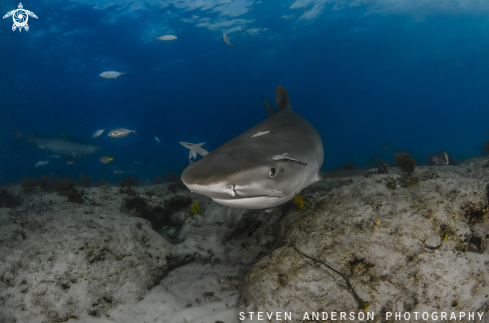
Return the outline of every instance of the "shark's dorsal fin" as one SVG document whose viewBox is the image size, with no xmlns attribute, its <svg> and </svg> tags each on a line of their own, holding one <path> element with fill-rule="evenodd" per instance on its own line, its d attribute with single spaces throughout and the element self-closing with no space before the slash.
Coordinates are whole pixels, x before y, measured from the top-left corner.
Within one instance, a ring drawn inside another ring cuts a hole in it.
<svg viewBox="0 0 489 323">
<path fill-rule="evenodd" d="M 241 219 L 243 214 L 246 210 L 247 209 L 229 207 L 228 212 L 228 224 L 227 222 L 228 228 L 233 228 Z"/>
<path fill-rule="evenodd" d="M 273 115 L 277 114 L 277 112 L 273 107 L 270 102 L 269 102 L 265 96 L 263 96 L 263 99 L 264 107 L 268 116 L 268 117 L 272 117 Z"/>
<path fill-rule="evenodd" d="M 276 86 L 275 96 L 276 104 L 278 108 L 279 111 L 283 111 L 287 109 L 290 109 L 289 96 L 287 90 L 283 87 L 279 85 Z"/>
</svg>

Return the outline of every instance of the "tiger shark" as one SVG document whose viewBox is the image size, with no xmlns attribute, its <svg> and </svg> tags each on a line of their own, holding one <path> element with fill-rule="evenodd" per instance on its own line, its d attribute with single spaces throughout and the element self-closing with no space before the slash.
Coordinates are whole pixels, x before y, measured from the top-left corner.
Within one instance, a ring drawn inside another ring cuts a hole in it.
<svg viewBox="0 0 489 323">
<path fill-rule="evenodd" d="M 275 97 L 278 113 L 264 97 L 264 104 L 269 118 L 253 127 L 190 165 L 183 172 L 181 178 L 184 184 L 192 191 L 209 197 L 217 203 L 229 207 L 228 214 L 228 227 L 232 227 L 238 223 L 246 209 L 265 209 L 280 205 L 292 199 L 304 188 L 324 178 L 320 171 L 324 156 L 322 140 L 315 128 L 291 109 L 287 90 L 281 86 L 276 86 Z"/>
</svg>

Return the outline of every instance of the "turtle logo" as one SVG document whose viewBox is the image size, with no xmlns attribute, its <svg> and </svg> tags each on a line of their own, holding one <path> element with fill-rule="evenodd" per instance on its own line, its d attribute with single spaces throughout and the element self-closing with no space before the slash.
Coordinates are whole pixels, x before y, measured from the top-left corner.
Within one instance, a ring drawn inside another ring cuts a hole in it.
<svg viewBox="0 0 489 323">
<path fill-rule="evenodd" d="M 38 18 L 33 12 L 23 9 L 23 6 L 20 2 L 17 9 L 9 12 L 3 16 L 3 19 L 7 18 L 11 16 L 13 17 L 13 21 L 12 30 L 14 31 L 18 28 L 20 33 L 23 27 L 27 32 L 29 29 L 29 27 L 27 23 L 28 21 L 28 16 L 30 16 L 37 19 Z"/>
</svg>

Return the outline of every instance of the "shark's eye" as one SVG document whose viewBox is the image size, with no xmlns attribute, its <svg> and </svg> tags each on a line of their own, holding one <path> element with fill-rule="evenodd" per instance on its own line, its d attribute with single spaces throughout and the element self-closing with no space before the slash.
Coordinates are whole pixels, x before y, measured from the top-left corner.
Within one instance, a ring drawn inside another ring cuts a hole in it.
<svg viewBox="0 0 489 323">
<path fill-rule="evenodd" d="M 271 168 L 269 174 L 270 178 L 274 178 L 276 174 L 276 170 L 275 168 Z"/>
</svg>

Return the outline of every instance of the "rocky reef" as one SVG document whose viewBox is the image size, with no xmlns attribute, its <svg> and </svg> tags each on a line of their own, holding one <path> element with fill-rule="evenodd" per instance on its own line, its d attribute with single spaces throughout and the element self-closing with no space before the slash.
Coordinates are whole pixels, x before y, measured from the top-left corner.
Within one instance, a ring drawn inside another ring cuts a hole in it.
<svg viewBox="0 0 489 323">
<path fill-rule="evenodd" d="M 467 161 L 457 166 L 419 166 L 409 175 L 395 167 L 383 175 L 376 171 L 365 177 L 319 182 L 301 192 L 300 206 L 293 201 L 269 210 L 248 210 L 235 229 L 226 228 L 226 208 L 204 197 L 179 188 L 174 194 L 168 183 L 135 188 L 106 186 L 85 189 L 75 204 L 61 194 L 36 187 L 26 191 L 20 186 L 6 188 L 5 196 L 14 196 L 19 203 L 4 205 L 0 212 L 0 322 L 208 322 L 212 323 L 259 322 L 258 318 L 247 315 L 240 321 L 240 313 L 292 313 L 289 322 L 328 322 L 332 320 L 303 320 L 306 312 L 354 312 L 354 321 L 360 321 L 360 314 L 372 314 L 377 322 L 386 321 L 386 314 L 393 312 L 486 312 L 489 308 L 489 253 L 486 243 L 489 233 L 489 169 L 485 168 L 487 157 Z M 264 322 L 284 322 L 275 316 Z"/>
</svg>

